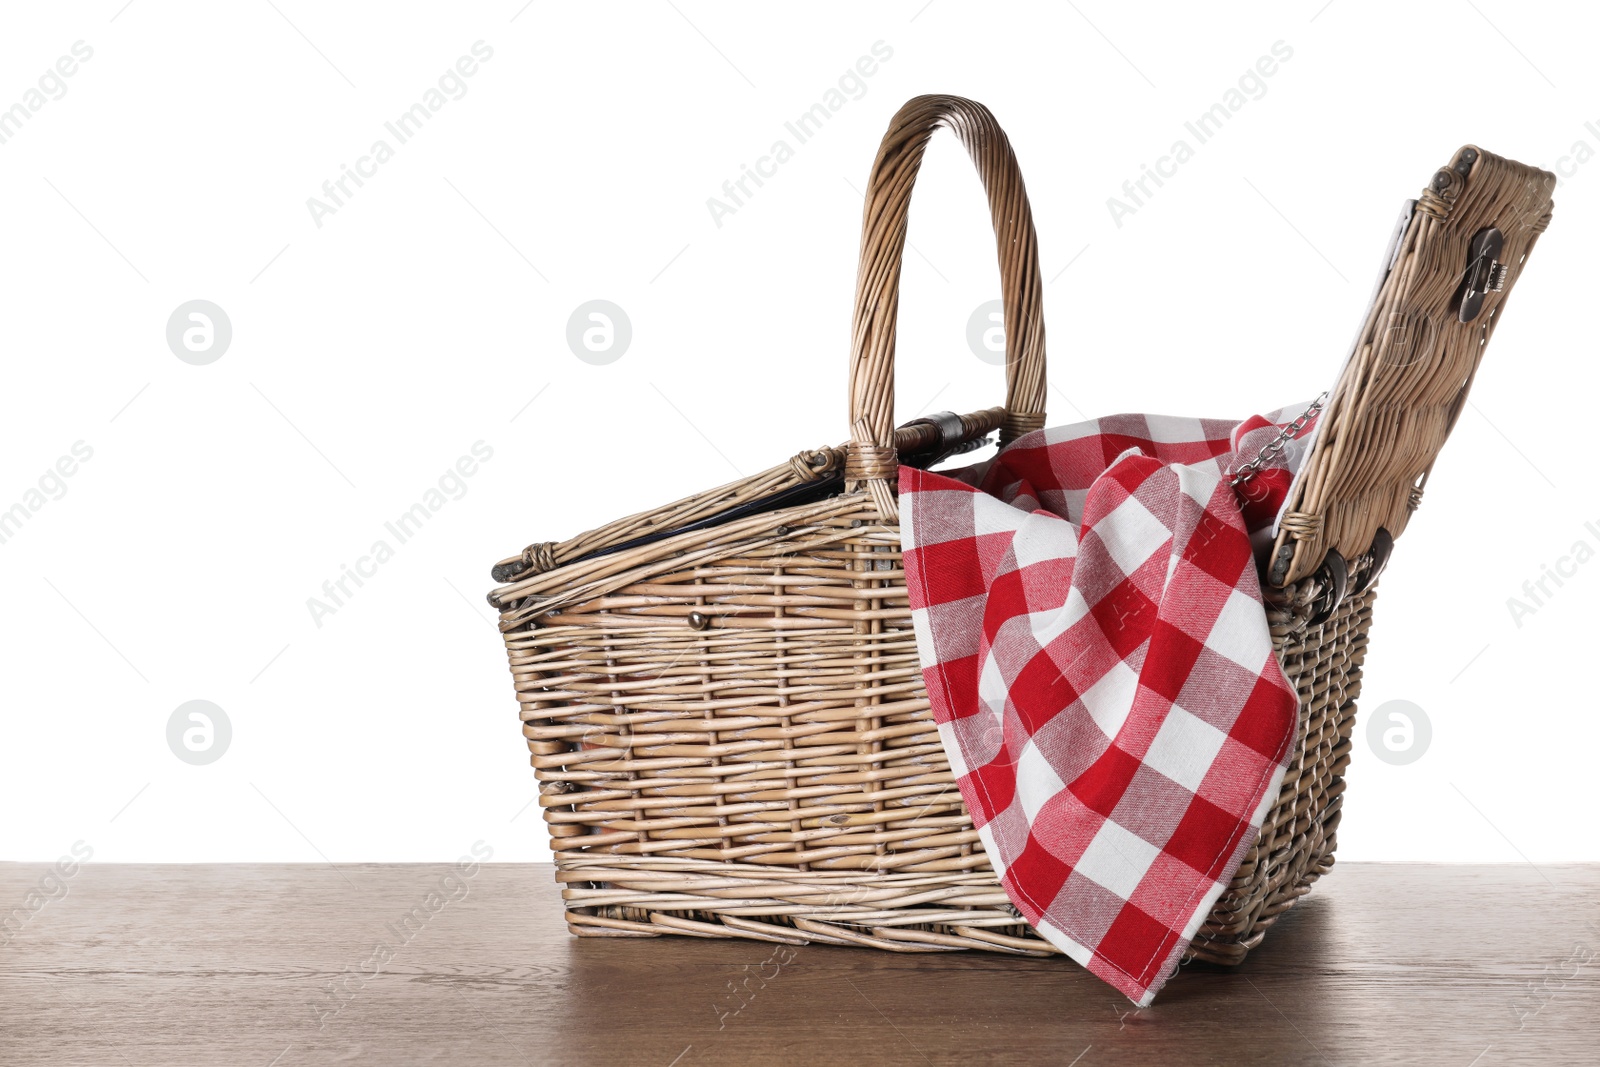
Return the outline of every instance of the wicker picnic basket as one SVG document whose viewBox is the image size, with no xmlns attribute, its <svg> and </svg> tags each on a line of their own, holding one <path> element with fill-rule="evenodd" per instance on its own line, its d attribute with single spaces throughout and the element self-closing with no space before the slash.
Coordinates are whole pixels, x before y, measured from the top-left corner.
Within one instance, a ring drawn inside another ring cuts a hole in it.
<svg viewBox="0 0 1600 1067">
<path fill-rule="evenodd" d="M 1008 140 L 985 107 L 958 97 L 912 99 L 894 118 L 872 168 L 864 218 L 849 376 L 850 442 L 801 452 L 760 473 L 558 542 L 537 543 L 494 567 L 500 622 L 572 930 L 596 936 L 688 935 L 859 945 L 902 951 L 984 949 L 1034 955 L 1057 951 L 1020 920 L 992 873 L 931 721 L 908 609 L 895 493 L 897 462 L 928 465 L 997 431 L 1002 444 L 1044 424 L 1046 380 L 1039 258 L 1028 199 Z M 1457 416 L 1514 277 L 1549 218 L 1552 175 L 1467 147 L 1433 177 L 1403 224 L 1390 269 L 1332 394 L 1281 523 L 1264 580 L 1273 645 L 1301 700 L 1296 753 L 1257 840 L 1191 946 L 1189 958 L 1236 964 L 1331 864 L 1376 581 Z M 1007 381 L 1005 406 L 893 425 L 896 310 L 910 194 L 929 137 L 943 125 L 967 147 L 988 192 L 1002 279 Z M 1459 288 L 1476 311 L 1439 315 Z M 1480 237 L 1491 226 L 1503 237 L 1490 257 Z"/>
</svg>

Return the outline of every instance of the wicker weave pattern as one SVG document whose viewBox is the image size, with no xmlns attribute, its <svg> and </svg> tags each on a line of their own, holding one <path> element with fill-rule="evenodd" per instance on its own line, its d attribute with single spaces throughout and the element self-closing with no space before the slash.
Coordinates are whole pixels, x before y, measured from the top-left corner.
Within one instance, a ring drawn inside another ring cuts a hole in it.
<svg viewBox="0 0 1600 1067">
<path fill-rule="evenodd" d="M 500 621 L 572 929 L 590 936 L 692 935 L 858 944 L 909 952 L 975 948 L 1030 954 L 1056 952 L 1019 920 L 989 866 L 931 720 L 910 620 L 893 483 L 896 455 L 952 443 L 928 420 L 892 430 L 895 307 L 909 193 L 928 136 L 940 125 L 956 129 L 983 175 L 996 228 L 1007 322 L 1007 405 L 961 416 L 959 440 L 1020 433 L 1043 423 L 1044 357 L 1036 245 L 1025 193 L 1008 144 L 982 106 L 938 96 L 911 101 L 894 120 L 874 168 L 864 231 L 851 368 L 851 441 L 804 452 L 764 472 L 559 542 L 538 543 L 495 567 Z M 1477 163 L 1425 193 L 1360 347 L 1342 375 L 1277 546 L 1291 548 L 1292 574 L 1266 591 L 1274 648 L 1301 701 L 1296 756 L 1255 844 L 1190 947 L 1190 957 L 1235 964 L 1331 864 L 1377 573 L 1388 556 L 1375 531 L 1401 532 L 1423 475 L 1452 425 L 1506 294 L 1490 294 L 1478 322 L 1441 329 L 1400 359 L 1400 339 L 1382 324 L 1415 324 L 1449 300 L 1475 229 L 1495 219 L 1518 266 L 1550 215 L 1540 172 L 1468 148 Z M 739 505 L 842 472 L 844 491 L 825 499 L 749 515 L 711 528 L 671 532 Z M 1335 572 L 1322 564 L 1330 545 L 1349 563 Z"/>
<path fill-rule="evenodd" d="M 956 786 L 927 708 L 900 567 L 898 528 L 879 524 L 867 496 L 857 494 L 768 516 L 768 530 L 731 539 L 701 532 L 681 539 L 675 566 L 632 580 L 534 600 L 506 620 L 538 614 L 537 625 L 505 634 L 572 925 L 580 934 L 675 933 L 865 944 L 900 950 L 980 948 L 1036 954 L 1056 951 L 1020 922 L 994 878 Z M 1288 590 L 1270 613 L 1275 647 L 1302 700 L 1298 754 L 1255 845 L 1190 952 L 1216 962 L 1238 962 L 1277 917 L 1330 865 L 1372 593 L 1350 599 L 1320 628 L 1305 622 L 1322 590 L 1310 583 Z"/>
<path fill-rule="evenodd" d="M 1349 559 L 1369 549 L 1380 526 L 1397 538 L 1419 503 L 1427 475 L 1461 411 L 1484 350 L 1538 236 L 1550 223 L 1555 175 L 1465 145 L 1421 195 L 1395 264 L 1362 328 L 1354 353 L 1335 390 L 1287 513 L 1276 549 L 1293 553 L 1279 581 L 1296 581 L 1318 568 L 1331 547 Z M 1470 322 L 1459 322 L 1450 301 L 1465 276 L 1472 236 L 1494 224 L 1506 238 L 1502 259 L 1512 267 L 1504 290 L 1487 293 L 1480 314 Z"/>
</svg>

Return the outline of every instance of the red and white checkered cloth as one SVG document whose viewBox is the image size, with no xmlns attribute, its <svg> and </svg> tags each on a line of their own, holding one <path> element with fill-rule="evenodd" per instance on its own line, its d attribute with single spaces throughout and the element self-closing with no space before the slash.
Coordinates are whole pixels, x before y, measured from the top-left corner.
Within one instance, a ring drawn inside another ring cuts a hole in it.
<svg viewBox="0 0 1600 1067">
<path fill-rule="evenodd" d="M 1257 477 L 1235 491 L 1226 480 L 1308 404 L 1244 422 L 1124 415 L 1024 435 L 989 462 L 952 475 L 901 467 L 899 477 L 905 567 L 918 648 L 934 720 L 984 847 L 1014 905 L 1041 935 L 1141 1005 L 1149 1004 L 1230 881 L 1279 789 L 1294 737 L 1298 701 L 1272 651 L 1251 545 L 1266 538 L 1312 432 L 1310 427 Z"/>
</svg>

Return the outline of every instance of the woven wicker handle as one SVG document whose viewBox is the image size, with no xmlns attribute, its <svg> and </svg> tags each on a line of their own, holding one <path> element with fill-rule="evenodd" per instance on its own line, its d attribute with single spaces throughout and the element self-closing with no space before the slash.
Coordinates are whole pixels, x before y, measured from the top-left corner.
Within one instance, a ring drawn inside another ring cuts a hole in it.
<svg viewBox="0 0 1600 1067">
<path fill-rule="evenodd" d="M 1043 426 L 1046 388 L 1045 337 L 1037 241 L 1025 186 L 1007 138 L 989 110 L 976 102 L 955 96 L 923 96 L 911 100 L 893 117 L 874 163 L 866 197 L 854 317 L 850 377 L 851 440 L 846 455 L 846 481 L 851 487 L 866 483 L 886 521 L 899 521 L 893 490 L 899 465 L 894 447 L 894 364 L 899 288 L 911 192 L 929 139 L 940 126 L 950 128 L 966 147 L 978 171 L 989 201 L 1001 273 L 1007 380 L 1006 416 L 1001 428 L 1001 443 Z"/>
</svg>

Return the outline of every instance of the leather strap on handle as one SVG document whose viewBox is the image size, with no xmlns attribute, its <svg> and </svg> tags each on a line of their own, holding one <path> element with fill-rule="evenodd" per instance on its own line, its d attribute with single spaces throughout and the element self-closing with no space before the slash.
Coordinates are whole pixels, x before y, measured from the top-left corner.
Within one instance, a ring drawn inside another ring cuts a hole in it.
<svg viewBox="0 0 1600 1067">
<path fill-rule="evenodd" d="M 851 434 L 846 456 L 847 487 L 866 484 L 885 522 L 899 522 L 895 493 L 899 462 L 894 447 L 894 366 L 899 287 L 911 192 L 929 139 L 940 126 L 951 129 L 970 153 L 989 199 L 1001 275 L 1007 374 L 1006 415 L 999 434 L 1002 444 L 1044 425 L 1046 378 L 1042 290 L 1037 241 L 1025 186 L 1007 138 L 986 106 L 960 97 L 935 95 L 911 99 L 892 119 L 874 163 L 866 197 L 853 329 L 849 395 Z"/>
</svg>

